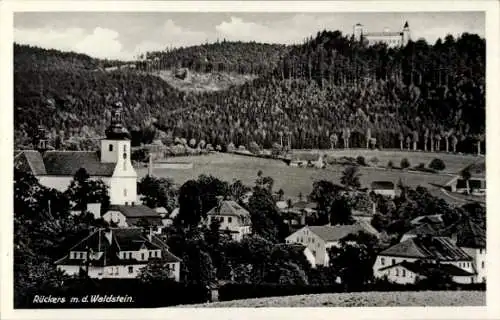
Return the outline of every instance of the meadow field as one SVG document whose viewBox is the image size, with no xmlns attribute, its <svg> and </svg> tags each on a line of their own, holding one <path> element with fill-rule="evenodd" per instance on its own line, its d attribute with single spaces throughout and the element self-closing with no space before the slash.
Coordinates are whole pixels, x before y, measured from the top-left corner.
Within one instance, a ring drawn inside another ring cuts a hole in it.
<svg viewBox="0 0 500 320">
<path fill-rule="evenodd" d="M 194 305 L 185 305 L 180 307 L 193 308 L 203 307 L 214 308 L 247 307 L 251 308 L 266 307 L 383 307 L 406 306 L 486 306 L 486 295 L 484 291 L 419 291 L 415 292 L 407 291 L 402 292 L 366 292 L 304 295 L 247 299 L 209 303 Z"/>
<path fill-rule="evenodd" d="M 175 157 L 165 160 L 169 162 L 188 162 L 193 163 L 193 169 L 154 169 L 155 176 L 172 178 L 175 183 L 180 185 L 191 179 L 195 179 L 202 174 L 210 174 L 228 182 L 238 179 L 248 185 L 253 185 L 257 176 L 257 172 L 261 170 L 264 175 L 271 176 L 274 180 L 274 190 L 283 189 L 286 198 L 297 199 L 299 193 L 306 197 L 312 190 L 313 182 L 324 179 L 339 183 L 344 167 L 340 165 L 329 166 L 325 169 L 291 167 L 279 160 L 267 159 L 224 153 L 212 153 L 207 155 Z M 446 163 L 448 173 L 438 174 L 383 169 L 367 167 L 360 167 L 362 187 L 369 187 L 371 182 L 377 180 L 387 180 L 396 183 L 401 179 L 404 184 L 415 187 L 420 185 L 429 189 L 432 193 L 443 197 L 451 202 L 464 203 L 463 199 L 450 197 L 443 193 L 438 186 L 443 185 L 451 179 L 451 174 L 457 172 L 466 166 L 478 160 L 478 158 L 470 155 L 461 155 L 415 152 L 405 152 L 362 150 L 342 150 L 334 152 L 322 150 L 322 153 L 337 157 L 363 155 L 368 160 L 373 157 L 378 157 L 381 165 L 390 160 L 397 166 L 404 156 L 413 164 L 429 161 L 436 157 L 440 158 Z M 147 167 L 138 168 L 138 173 L 140 177 L 147 175 Z"/>
</svg>

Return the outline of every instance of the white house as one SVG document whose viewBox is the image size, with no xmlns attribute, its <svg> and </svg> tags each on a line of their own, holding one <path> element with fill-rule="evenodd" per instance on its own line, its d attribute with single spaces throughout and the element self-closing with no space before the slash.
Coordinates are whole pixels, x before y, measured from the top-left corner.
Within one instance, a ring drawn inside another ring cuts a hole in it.
<svg viewBox="0 0 500 320">
<path fill-rule="evenodd" d="M 128 131 L 122 126 L 121 111 L 121 105 L 117 104 L 113 111 L 111 124 L 106 130 L 106 137 L 100 141 L 100 151 L 63 151 L 29 150 L 17 152 L 15 156 L 15 164 L 19 169 L 32 172 L 42 185 L 62 191 L 67 189 L 76 172 L 81 168 L 85 168 L 91 179 L 101 179 L 109 188 L 110 204 L 123 205 L 137 203 L 137 192 L 136 188 L 137 174 L 130 161 L 131 148 Z"/>
<path fill-rule="evenodd" d="M 325 163 L 323 155 L 318 154 L 306 153 L 294 153 L 296 154 L 292 154 L 292 157 L 290 161 L 289 165 L 295 167 L 308 167 L 323 168 L 325 167 Z"/>
<path fill-rule="evenodd" d="M 372 181 L 370 190 L 376 194 L 377 194 L 393 198 L 396 196 L 395 184 L 393 182 L 389 181 Z"/>
<path fill-rule="evenodd" d="M 295 243 L 301 244 L 309 248 L 315 258 L 315 265 L 322 265 L 327 266 L 329 262 L 328 249 L 339 244 L 340 240 L 350 234 L 356 234 L 362 231 L 378 237 L 378 232 L 370 225 L 361 221 L 357 221 L 356 223 L 349 225 L 340 225 L 332 226 L 328 225 L 322 226 L 306 226 L 296 231 L 286 238 L 286 243 L 290 244 Z"/>
<path fill-rule="evenodd" d="M 486 252 L 486 229 L 475 223 L 469 219 L 464 219 L 451 226 L 442 232 L 451 238 L 451 241 L 472 257 L 474 269 L 476 270 L 476 282 L 486 282 L 487 274 L 486 261 L 487 257 Z"/>
<path fill-rule="evenodd" d="M 434 264 L 404 261 L 402 262 L 379 269 L 379 272 L 384 274 L 390 282 L 401 284 L 412 284 L 416 283 L 417 279 L 425 277 L 427 272 L 433 269 L 438 269 L 448 274 L 455 283 L 464 284 L 474 283 L 474 273 L 463 269 L 452 264 Z"/>
<path fill-rule="evenodd" d="M 217 220 L 220 222 L 220 231 L 230 232 L 232 237 L 235 241 L 239 241 L 246 235 L 251 233 L 251 221 L 249 212 L 233 200 L 221 200 L 218 205 L 210 210 L 207 214 L 206 225 L 208 226 L 212 221 Z"/>
<path fill-rule="evenodd" d="M 143 205 L 112 205 L 104 215 L 102 218 L 109 223 L 113 223 L 118 227 L 124 228 L 133 226 L 150 227 L 156 233 L 161 233 L 162 229 L 164 225 L 161 214 L 156 211 L 155 210 Z"/>
<path fill-rule="evenodd" d="M 374 277 L 378 278 L 382 278 L 386 276 L 392 281 L 399 283 L 412 283 L 416 280 L 415 275 L 422 274 L 411 268 L 407 263 L 415 263 L 423 265 L 431 265 L 437 263 L 444 265 L 450 264 L 465 271 L 461 273 L 453 273 L 452 276 L 464 277 L 468 277 L 467 279 L 457 278 L 460 283 L 471 283 L 476 281 L 476 271 L 474 266 L 472 257 L 463 250 L 454 244 L 450 238 L 444 237 L 427 237 L 410 238 L 391 247 L 379 253 L 374 264 L 373 269 Z M 403 269 L 408 270 L 403 273 Z"/>
<path fill-rule="evenodd" d="M 179 282 L 180 276 L 180 266 L 181 260 L 170 252 L 167 245 L 160 239 L 151 233 L 145 234 L 143 230 L 139 228 L 113 228 L 109 229 L 100 229 L 93 232 L 88 236 L 72 247 L 64 257 L 55 262 L 58 269 L 63 271 L 69 275 L 77 275 L 81 272 L 85 272 L 89 277 L 98 279 L 107 278 L 117 279 L 136 278 L 140 273 L 141 269 L 145 267 L 150 261 L 156 261 L 169 270 L 172 279 Z"/>
</svg>

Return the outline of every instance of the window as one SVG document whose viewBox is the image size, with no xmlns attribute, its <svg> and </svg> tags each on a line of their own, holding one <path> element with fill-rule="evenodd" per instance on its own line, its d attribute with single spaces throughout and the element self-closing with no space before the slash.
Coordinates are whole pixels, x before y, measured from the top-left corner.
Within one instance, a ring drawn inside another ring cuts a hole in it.
<svg viewBox="0 0 500 320">
<path fill-rule="evenodd" d="M 141 260 L 145 260 L 145 257 L 144 253 L 141 253 Z"/>
<path fill-rule="evenodd" d="M 396 270 L 396 276 L 399 276 L 399 269 L 398 268 L 394 269 Z"/>
<path fill-rule="evenodd" d="M 316 257 L 316 251 L 314 249 L 312 252 L 314 257 L 315 255 Z"/>
<path fill-rule="evenodd" d="M 123 189 L 123 194 L 125 198 L 127 195 L 127 189 Z"/>
<path fill-rule="evenodd" d="M 485 269 L 483 268 L 485 268 L 485 263 L 483 260 L 481 263 L 481 268 Z"/>
<path fill-rule="evenodd" d="M 381 264 L 382 266 L 385 265 L 385 258 L 381 258 Z"/>
<path fill-rule="evenodd" d="M 479 254 L 482 254 L 482 249 L 479 249 Z"/>
<path fill-rule="evenodd" d="M 132 259 L 132 252 L 129 252 L 129 259 Z"/>
<path fill-rule="evenodd" d="M 113 146 L 111 143 L 109 146 L 109 150 L 108 148 L 109 152 L 111 152 L 113 151 Z"/>
<path fill-rule="evenodd" d="M 406 271 L 404 268 L 402 271 L 402 277 L 406 277 Z"/>
<path fill-rule="evenodd" d="M 153 252 L 151 251 L 149 251 L 149 258 L 152 258 L 153 256 Z"/>
<path fill-rule="evenodd" d="M 313 239 L 312 237 L 311 242 L 314 243 L 315 241 L 314 237 Z"/>
<path fill-rule="evenodd" d="M 127 200 L 125 203 L 126 207 L 128 204 Z"/>
<path fill-rule="evenodd" d="M 392 259 L 392 263 L 393 265 L 396 264 L 396 260 L 394 259 Z"/>
<path fill-rule="evenodd" d="M 471 283 L 474 283 L 474 277 L 471 277 Z"/>
<path fill-rule="evenodd" d="M 486 282 L 486 278 L 484 277 L 482 277 L 482 282 L 485 283 Z"/>
<path fill-rule="evenodd" d="M 175 271 L 175 263 L 171 264 L 171 270 L 174 271 Z"/>
<path fill-rule="evenodd" d="M 133 268 L 134 267 L 130 266 L 128 268 L 128 273 L 131 274 L 133 273 Z"/>
<path fill-rule="evenodd" d="M 81 252 L 80 252 L 79 256 L 80 254 L 80 259 L 83 259 L 84 258 L 84 254 L 85 253 Z"/>
<path fill-rule="evenodd" d="M 232 217 L 228 217 L 228 223 L 232 223 Z"/>
</svg>

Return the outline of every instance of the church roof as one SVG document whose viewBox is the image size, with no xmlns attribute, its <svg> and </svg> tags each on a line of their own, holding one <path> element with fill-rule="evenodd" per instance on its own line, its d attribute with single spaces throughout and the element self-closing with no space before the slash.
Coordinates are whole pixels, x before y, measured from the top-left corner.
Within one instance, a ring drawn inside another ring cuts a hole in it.
<svg viewBox="0 0 500 320">
<path fill-rule="evenodd" d="M 98 153 L 93 151 L 48 151 L 43 153 L 33 150 L 25 150 L 15 155 L 14 163 L 21 170 L 32 173 L 36 176 L 44 175 L 63 176 L 73 176 L 79 168 L 84 168 L 90 176 L 112 176 L 116 165 L 115 163 L 101 163 L 100 158 Z"/>
</svg>

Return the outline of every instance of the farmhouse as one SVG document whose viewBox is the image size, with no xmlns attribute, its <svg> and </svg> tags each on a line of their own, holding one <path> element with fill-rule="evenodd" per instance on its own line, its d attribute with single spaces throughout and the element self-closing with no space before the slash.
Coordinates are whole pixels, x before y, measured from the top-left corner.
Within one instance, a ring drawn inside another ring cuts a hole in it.
<svg viewBox="0 0 500 320">
<path fill-rule="evenodd" d="M 325 164 L 323 156 L 319 154 L 303 153 L 294 153 L 289 164 L 290 166 L 295 167 L 309 167 L 324 168 Z"/>
<path fill-rule="evenodd" d="M 486 232 L 485 228 L 472 221 L 469 219 L 464 219 L 442 231 L 442 234 L 450 237 L 451 241 L 473 258 L 473 266 L 477 273 L 476 282 L 486 282 L 487 269 L 486 268 Z"/>
<path fill-rule="evenodd" d="M 386 276 L 394 282 L 401 283 L 415 282 L 416 275 L 421 274 L 407 265 L 407 263 L 419 263 L 426 265 L 439 263 L 444 265 L 449 264 L 466 271 L 468 274 L 463 273 L 463 275 L 456 274 L 455 276 L 461 277 L 469 275 L 467 279 L 460 278 L 454 279 L 463 283 L 473 283 L 476 279 L 476 271 L 474 267 L 472 257 L 466 252 L 453 243 L 452 239 L 445 237 L 435 237 L 425 236 L 410 238 L 397 244 L 381 252 L 377 257 L 373 267 L 374 276 L 377 278 L 382 278 Z M 393 267 L 404 262 L 405 266 Z M 403 269 L 407 269 L 403 277 Z"/>
<path fill-rule="evenodd" d="M 377 194 L 393 198 L 396 196 L 395 185 L 393 182 L 387 181 L 373 181 L 371 184 L 371 191 Z"/>
<path fill-rule="evenodd" d="M 136 184 L 137 174 L 130 161 L 130 136 L 127 130 L 122 126 L 121 111 L 121 105 L 117 103 L 113 111 L 111 124 L 106 130 L 106 138 L 102 139 L 99 152 L 87 151 L 47 151 L 47 140 L 42 138 L 39 142 L 39 150 L 18 151 L 14 159 L 16 167 L 24 171 L 31 172 L 43 186 L 56 189 L 62 192 L 67 189 L 76 172 L 82 167 L 86 170 L 91 179 L 101 179 L 109 188 L 110 204 L 124 205 L 137 203 Z"/>
<path fill-rule="evenodd" d="M 151 233 L 145 234 L 143 230 L 139 228 L 111 228 L 109 229 L 100 229 L 93 232 L 70 249 L 67 255 L 55 262 L 57 268 L 70 275 L 77 275 L 81 272 L 85 272 L 89 277 L 98 279 L 107 278 L 116 279 L 135 278 L 140 274 L 140 270 L 146 266 L 150 261 L 155 261 L 161 264 L 170 271 L 171 278 L 178 282 L 180 278 L 180 267 L 181 259 L 170 253 L 167 245 L 156 236 Z"/>
<path fill-rule="evenodd" d="M 332 226 L 328 225 L 322 226 L 306 226 L 301 229 L 296 231 L 286 238 L 286 243 L 297 243 L 308 247 L 315 258 L 315 265 L 328 265 L 329 261 L 327 250 L 332 247 L 338 245 L 341 239 L 351 234 L 356 234 L 360 232 L 365 232 L 373 235 L 378 236 L 378 232 L 370 225 L 361 221 L 357 221 L 356 223 L 349 225 L 340 225 Z"/>
<path fill-rule="evenodd" d="M 107 212 L 103 215 L 103 219 L 109 223 L 116 224 L 116 226 L 123 228 L 132 226 L 143 227 L 149 227 L 154 229 L 156 233 L 161 233 L 164 224 L 160 213 L 144 205 L 112 205 Z"/>
<path fill-rule="evenodd" d="M 462 193 L 469 192 L 474 195 L 484 195 L 486 191 L 486 179 L 485 174 L 486 170 L 485 165 L 485 161 L 481 162 L 470 165 L 466 168 L 470 174 L 470 178 L 467 182 L 461 175 L 457 175 L 446 184 L 452 192 Z"/>
<path fill-rule="evenodd" d="M 433 269 L 437 269 L 448 274 L 454 282 L 464 284 L 469 283 L 473 283 L 474 273 L 470 272 L 451 264 L 442 264 L 424 263 L 403 261 L 402 262 L 379 269 L 379 271 L 384 273 L 389 281 L 400 284 L 413 284 L 420 278 L 424 278 L 428 272 L 433 271 Z"/>
<path fill-rule="evenodd" d="M 211 222 L 216 220 L 220 222 L 220 230 L 224 232 L 229 232 L 235 241 L 240 241 L 243 237 L 251 232 L 251 221 L 249 212 L 232 200 L 219 200 L 219 204 L 210 210 L 207 214 L 206 224 L 210 225 Z"/>
</svg>

